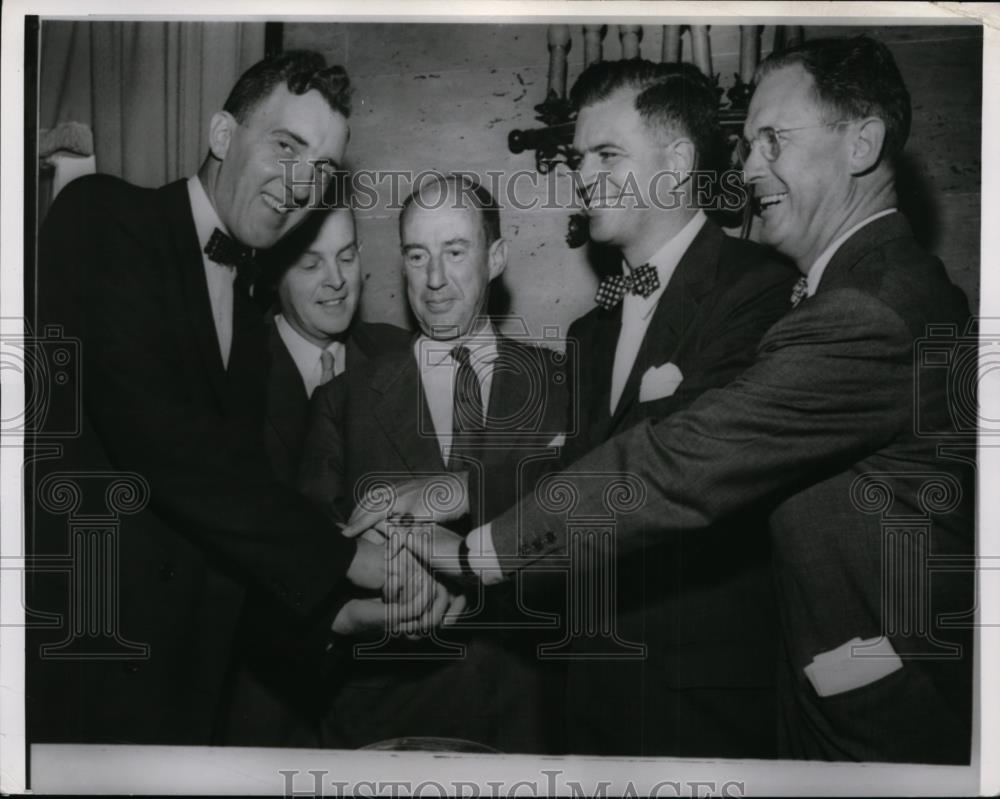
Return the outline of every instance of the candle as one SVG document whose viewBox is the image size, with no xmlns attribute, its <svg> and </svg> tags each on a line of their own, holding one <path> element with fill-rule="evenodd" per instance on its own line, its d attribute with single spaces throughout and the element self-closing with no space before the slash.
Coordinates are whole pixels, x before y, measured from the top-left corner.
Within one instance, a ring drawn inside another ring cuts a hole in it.
<svg viewBox="0 0 1000 799">
<path fill-rule="evenodd" d="M 741 81 L 748 84 L 752 82 L 759 59 L 760 49 L 760 40 L 759 36 L 760 30 L 758 26 L 740 26 L 740 68 L 739 73 Z"/>
<path fill-rule="evenodd" d="M 631 59 L 640 57 L 639 43 L 642 36 L 642 30 L 641 26 L 631 26 L 621 25 L 619 28 L 619 37 L 621 42 L 622 54 L 622 59 Z"/>
<path fill-rule="evenodd" d="M 707 26 L 691 26 L 692 51 L 694 63 L 706 76 L 711 77 L 713 74 L 712 69 L 710 44 Z"/>
<path fill-rule="evenodd" d="M 584 52 L 584 59 L 585 67 L 603 60 L 603 46 L 602 41 L 606 33 L 607 26 L 603 25 L 583 25 L 585 54 Z"/>
<path fill-rule="evenodd" d="M 681 26 L 663 26 L 662 54 L 661 61 L 668 63 L 675 63 L 680 60 L 681 44 Z"/>
<path fill-rule="evenodd" d="M 568 25 L 549 25 L 548 32 L 549 64 L 548 81 L 548 95 L 563 98 L 566 94 L 567 66 L 567 55 L 571 42 Z"/>
</svg>

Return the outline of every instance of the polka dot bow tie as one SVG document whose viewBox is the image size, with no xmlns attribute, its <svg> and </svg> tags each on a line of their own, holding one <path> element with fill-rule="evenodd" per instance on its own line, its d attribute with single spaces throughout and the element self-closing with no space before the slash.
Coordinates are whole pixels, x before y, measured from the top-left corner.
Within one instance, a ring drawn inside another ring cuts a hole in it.
<svg viewBox="0 0 1000 799">
<path fill-rule="evenodd" d="M 611 310 L 619 303 L 627 292 L 646 298 L 659 288 L 660 284 L 656 268 L 648 264 L 644 264 L 631 271 L 630 275 L 617 275 L 606 278 L 599 285 L 595 300 L 598 305 L 606 310 Z"/>
<path fill-rule="evenodd" d="M 808 296 L 808 284 L 807 279 L 804 277 L 799 277 L 795 284 L 790 298 L 790 302 L 793 308 L 797 307 L 801 301 Z"/>
</svg>

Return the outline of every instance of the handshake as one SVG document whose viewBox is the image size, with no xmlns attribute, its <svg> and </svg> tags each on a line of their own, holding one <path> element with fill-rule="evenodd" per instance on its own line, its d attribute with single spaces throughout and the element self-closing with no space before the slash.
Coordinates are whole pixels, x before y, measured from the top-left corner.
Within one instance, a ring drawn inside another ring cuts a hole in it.
<svg viewBox="0 0 1000 799">
<path fill-rule="evenodd" d="M 391 514 L 385 507 L 385 486 L 363 496 L 341 534 L 358 538 L 358 548 L 346 576 L 357 587 L 380 593 L 377 597 L 352 599 L 343 606 L 333 622 L 332 630 L 338 634 L 357 636 L 391 633 L 415 640 L 427 635 L 436 625 L 453 623 L 466 608 L 466 597 L 462 590 L 462 572 L 459 553 L 462 537 L 437 524 L 458 519 L 468 513 L 468 491 L 465 475 L 447 473 L 427 479 L 411 481 L 394 487 Z M 452 480 L 456 484 L 446 486 L 459 500 L 445 512 L 430 509 L 427 496 Z"/>
</svg>

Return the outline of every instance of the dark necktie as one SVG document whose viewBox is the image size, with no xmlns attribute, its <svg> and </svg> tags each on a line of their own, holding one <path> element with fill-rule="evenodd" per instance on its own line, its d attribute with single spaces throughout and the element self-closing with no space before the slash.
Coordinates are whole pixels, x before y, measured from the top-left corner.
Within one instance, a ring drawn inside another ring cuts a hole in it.
<svg viewBox="0 0 1000 799">
<path fill-rule="evenodd" d="M 659 288 L 660 284 L 656 268 L 649 264 L 644 264 L 632 270 L 629 275 L 614 275 L 601 281 L 594 301 L 605 310 L 611 310 L 620 303 L 626 293 L 630 292 L 643 298 L 647 297 Z"/>
<path fill-rule="evenodd" d="M 253 249 L 240 244 L 217 228 L 216 228 L 204 250 L 209 259 L 221 265 L 236 269 L 236 278 L 234 284 L 235 291 L 243 296 L 251 297 L 251 289 L 257 276 L 258 268 Z"/>
<path fill-rule="evenodd" d="M 479 380 L 470 362 L 470 350 L 464 346 L 456 346 L 451 353 L 457 365 L 454 382 L 452 454 L 458 449 L 467 450 L 471 440 L 485 429 L 483 402 Z M 449 456 L 449 465 L 460 465 L 460 460 Z"/>
</svg>

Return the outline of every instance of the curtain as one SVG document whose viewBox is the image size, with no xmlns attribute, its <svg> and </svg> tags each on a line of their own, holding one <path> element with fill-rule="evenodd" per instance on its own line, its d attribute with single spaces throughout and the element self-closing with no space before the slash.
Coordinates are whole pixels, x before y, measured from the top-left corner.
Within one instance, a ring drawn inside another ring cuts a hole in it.
<svg viewBox="0 0 1000 799">
<path fill-rule="evenodd" d="M 41 29 L 39 126 L 44 132 L 90 128 L 97 171 L 116 175 L 138 185 L 154 187 L 194 173 L 207 152 L 207 129 L 212 114 L 220 108 L 240 73 L 264 56 L 264 23 L 130 22 L 44 21 Z"/>
</svg>

